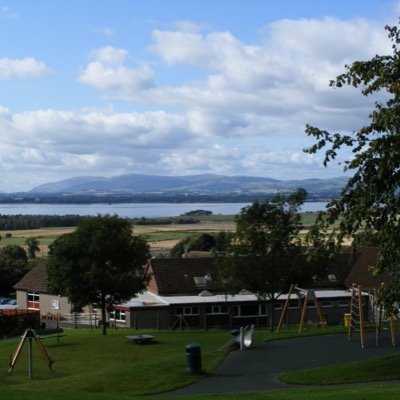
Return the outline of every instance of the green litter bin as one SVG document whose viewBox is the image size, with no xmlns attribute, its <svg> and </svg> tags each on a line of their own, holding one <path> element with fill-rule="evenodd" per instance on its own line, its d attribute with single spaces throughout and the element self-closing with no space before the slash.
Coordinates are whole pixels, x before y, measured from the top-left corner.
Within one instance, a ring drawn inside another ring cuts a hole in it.
<svg viewBox="0 0 400 400">
<path fill-rule="evenodd" d="M 198 344 L 189 344 L 187 345 L 186 346 L 186 361 L 187 359 L 186 371 L 192 373 L 201 373 L 202 369 L 201 362 L 201 346 Z"/>
</svg>

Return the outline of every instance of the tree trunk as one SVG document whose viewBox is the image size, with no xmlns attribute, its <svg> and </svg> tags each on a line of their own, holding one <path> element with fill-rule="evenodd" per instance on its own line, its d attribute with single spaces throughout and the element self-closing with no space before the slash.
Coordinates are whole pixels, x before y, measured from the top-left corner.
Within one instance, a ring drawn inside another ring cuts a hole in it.
<svg viewBox="0 0 400 400">
<path fill-rule="evenodd" d="M 275 299 L 276 298 L 272 297 L 269 302 L 269 322 L 270 331 L 272 332 L 274 331 L 275 319 L 274 311 L 275 309 Z"/>
<path fill-rule="evenodd" d="M 101 296 L 101 303 L 102 321 L 102 334 L 105 335 L 107 334 L 107 330 L 106 311 L 106 307 L 105 294 L 102 293 Z"/>
</svg>

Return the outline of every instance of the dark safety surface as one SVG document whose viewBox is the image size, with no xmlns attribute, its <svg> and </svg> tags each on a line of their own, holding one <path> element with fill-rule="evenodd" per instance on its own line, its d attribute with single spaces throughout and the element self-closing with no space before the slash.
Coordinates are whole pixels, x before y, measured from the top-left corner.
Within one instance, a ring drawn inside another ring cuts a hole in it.
<svg viewBox="0 0 400 400">
<path fill-rule="evenodd" d="M 385 337 L 380 339 L 377 347 L 375 341 L 375 334 L 367 336 L 366 347 L 363 349 L 358 338 L 354 337 L 352 341 L 348 340 L 347 335 L 330 335 L 303 337 L 287 340 L 281 340 L 256 344 L 253 348 L 243 351 L 232 351 L 215 371 L 194 384 L 164 394 L 167 395 L 184 395 L 263 391 L 273 389 L 283 388 L 290 386 L 280 382 L 277 377 L 283 372 L 296 369 L 306 369 L 321 366 L 360 360 L 376 356 L 399 351 L 399 347 L 393 347 L 389 339 Z"/>
</svg>

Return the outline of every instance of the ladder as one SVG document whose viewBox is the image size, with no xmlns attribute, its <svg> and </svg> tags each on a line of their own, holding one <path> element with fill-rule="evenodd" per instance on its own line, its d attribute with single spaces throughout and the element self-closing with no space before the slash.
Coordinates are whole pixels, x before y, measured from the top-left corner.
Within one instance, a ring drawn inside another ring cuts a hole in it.
<svg viewBox="0 0 400 400">
<path fill-rule="evenodd" d="M 352 339 L 353 332 L 359 332 L 360 336 L 360 341 L 362 348 L 365 348 L 365 329 L 364 318 L 363 301 L 362 294 L 361 285 L 353 284 L 351 291 L 350 314 L 350 320 L 348 328 L 348 337 L 350 342 Z"/>
</svg>

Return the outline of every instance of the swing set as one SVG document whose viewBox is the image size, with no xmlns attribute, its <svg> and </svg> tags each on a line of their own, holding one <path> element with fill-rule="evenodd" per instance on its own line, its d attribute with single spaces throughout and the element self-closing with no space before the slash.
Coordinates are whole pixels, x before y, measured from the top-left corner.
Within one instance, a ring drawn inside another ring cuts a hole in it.
<svg viewBox="0 0 400 400">
<path fill-rule="evenodd" d="M 32 380 L 33 372 L 33 364 L 32 343 L 33 339 L 38 346 L 44 360 L 48 365 L 48 367 L 51 371 L 53 362 L 42 343 L 41 344 L 40 338 L 32 328 L 28 328 L 23 334 L 19 343 L 15 351 L 11 357 L 9 363 L 10 367 L 7 373 L 11 373 L 22 351 L 25 342 L 28 338 L 28 378 Z"/>
<path fill-rule="evenodd" d="M 277 333 L 284 323 L 284 319 L 287 313 L 289 306 L 292 293 L 297 294 L 298 302 L 301 313 L 299 327 L 299 334 L 305 329 L 305 320 L 308 310 L 310 306 L 310 302 L 315 308 L 317 312 L 319 323 L 324 329 L 326 325 L 326 321 L 322 313 L 321 307 L 318 298 L 317 298 L 314 290 L 310 289 L 304 289 L 300 288 L 293 284 L 292 284 L 289 289 L 288 295 L 283 307 L 277 329 Z"/>
</svg>

